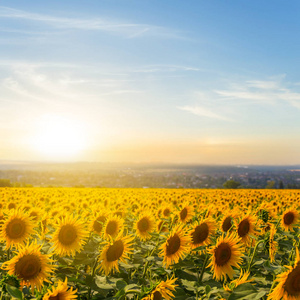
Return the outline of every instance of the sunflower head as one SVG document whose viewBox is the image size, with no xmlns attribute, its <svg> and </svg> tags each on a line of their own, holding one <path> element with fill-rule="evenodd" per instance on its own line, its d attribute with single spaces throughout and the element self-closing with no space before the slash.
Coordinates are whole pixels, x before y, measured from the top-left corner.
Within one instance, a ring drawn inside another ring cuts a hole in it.
<svg viewBox="0 0 300 300">
<path fill-rule="evenodd" d="M 82 221 L 70 215 L 62 219 L 58 224 L 55 232 L 52 239 L 54 248 L 56 253 L 62 256 L 67 255 L 74 256 L 76 252 L 81 250 L 83 246 L 88 235 L 88 231 L 85 228 L 85 226 Z"/>
<path fill-rule="evenodd" d="M 176 226 L 170 233 L 166 240 L 163 244 L 160 249 L 161 249 L 160 255 L 163 256 L 163 264 L 167 267 L 172 264 L 178 262 L 180 258 L 184 258 L 185 256 L 189 251 L 189 246 L 190 238 L 187 233 L 183 230 L 181 226 Z"/>
<path fill-rule="evenodd" d="M 99 261 L 101 261 L 101 269 L 106 273 L 104 274 L 109 275 L 114 269 L 118 271 L 119 269 L 118 265 L 118 261 L 122 261 L 123 262 L 128 258 L 128 254 L 132 253 L 132 240 L 135 238 L 132 236 L 126 236 L 122 237 L 118 236 L 112 243 L 108 242 L 102 251 L 102 252 L 100 256 Z"/>
<path fill-rule="evenodd" d="M 249 272 L 244 272 L 244 274 L 242 269 L 239 278 L 236 279 L 232 281 L 228 284 L 226 285 L 224 284 L 223 286 L 225 291 L 231 292 L 233 289 L 242 284 L 245 283 L 253 281 L 252 279 L 248 280 L 248 278 L 250 274 Z"/>
<path fill-rule="evenodd" d="M 103 228 L 102 235 L 103 233 L 104 238 L 114 238 L 122 232 L 124 228 L 124 219 L 123 219 L 120 217 L 115 215 L 111 215 L 113 216 L 108 217 L 105 224 Z"/>
<path fill-rule="evenodd" d="M 106 214 L 104 213 L 99 213 L 93 218 L 92 219 L 90 225 L 90 231 L 94 232 L 100 235 L 102 233 L 103 227 L 104 224 L 107 218 Z"/>
<path fill-rule="evenodd" d="M 31 234 L 35 233 L 34 227 L 34 223 L 28 215 L 20 211 L 16 210 L 9 211 L 8 217 L 4 221 L 1 229 L 0 236 L 6 243 L 6 247 L 7 249 L 13 246 L 19 247 L 18 246 L 25 243 Z"/>
<path fill-rule="evenodd" d="M 24 285 L 38 288 L 39 290 L 42 286 L 44 281 L 49 281 L 47 279 L 54 270 L 54 268 L 51 264 L 52 260 L 48 257 L 51 255 L 47 255 L 40 253 L 41 245 L 37 245 L 36 243 L 29 244 L 20 246 L 16 256 L 15 256 L 10 260 L 3 263 L 2 268 L 8 271 L 8 275 L 15 275 L 20 281 L 22 286 Z"/>
<path fill-rule="evenodd" d="M 185 223 L 189 221 L 190 221 L 193 216 L 193 212 L 194 210 L 192 206 L 187 204 L 185 204 L 178 213 L 178 218 L 180 222 Z"/>
<path fill-rule="evenodd" d="M 157 231 L 158 233 L 162 232 L 166 232 L 168 231 L 168 227 L 166 221 L 162 220 L 160 220 L 157 225 Z"/>
<path fill-rule="evenodd" d="M 58 287 L 54 287 L 53 285 L 52 289 L 48 289 L 48 290 L 44 296 L 43 296 L 42 300 L 70 300 L 78 298 L 76 294 L 77 290 L 73 290 L 73 288 L 72 286 L 69 290 L 68 288 L 67 281 L 67 276 L 65 280 L 66 281 L 58 281 L 57 286 Z"/>
<path fill-rule="evenodd" d="M 269 295 L 268 298 L 270 300 L 291 299 L 292 300 L 300 299 L 300 268 L 299 253 L 297 249 L 296 251 L 296 261 L 294 267 L 290 266 L 286 267 L 289 269 L 287 271 L 277 275 L 276 282 L 277 280 L 278 284 Z"/>
<path fill-rule="evenodd" d="M 240 239 L 233 234 L 228 234 L 224 237 L 220 237 L 217 241 L 216 245 L 210 249 L 211 256 L 209 265 L 214 274 L 213 277 L 219 280 L 226 279 L 226 275 L 227 276 L 232 279 L 233 277 L 234 271 L 232 267 L 236 267 L 239 268 L 239 265 L 242 261 L 242 257 L 241 259 L 242 254 L 240 242 Z"/>
<path fill-rule="evenodd" d="M 179 285 L 174 284 L 176 283 L 174 282 L 178 279 L 176 278 L 172 278 L 165 281 L 162 281 L 158 284 L 156 286 L 150 293 L 150 294 L 142 299 L 143 300 L 158 300 L 163 299 L 170 300 L 174 298 L 173 290 L 174 291 L 175 291 L 175 287 Z"/>
<path fill-rule="evenodd" d="M 153 217 L 149 214 L 146 213 L 142 214 L 141 214 L 135 224 L 135 228 L 137 236 L 142 240 L 146 240 L 150 238 L 151 237 L 150 233 L 155 229 L 155 221 Z"/>
<path fill-rule="evenodd" d="M 216 226 L 214 222 L 210 219 L 204 219 L 193 226 L 189 233 L 191 240 L 191 248 L 194 249 L 200 246 L 207 245 L 211 244 L 211 237 L 214 233 L 216 229 Z"/>
<path fill-rule="evenodd" d="M 226 233 L 233 228 L 233 227 L 235 223 L 235 219 L 237 215 L 237 213 L 231 211 L 224 214 L 222 219 L 221 220 L 220 227 L 221 231 L 225 232 Z"/>
<path fill-rule="evenodd" d="M 298 223 L 299 218 L 299 214 L 296 209 L 287 209 L 283 214 L 281 220 L 281 224 L 284 230 L 286 231 L 290 230 L 293 231 L 293 227 Z"/>
<path fill-rule="evenodd" d="M 252 215 L 251 216 L 250 214 L 246 216 L 241 218 L 240 219 L 236 226 L 238 235 L 241 239 L 244 244 L 249 245 L 251 241 L 251 234 L 252 236 L 256 234 L 255 226 L 256 222 L 256 218 Z"/>
</svg>

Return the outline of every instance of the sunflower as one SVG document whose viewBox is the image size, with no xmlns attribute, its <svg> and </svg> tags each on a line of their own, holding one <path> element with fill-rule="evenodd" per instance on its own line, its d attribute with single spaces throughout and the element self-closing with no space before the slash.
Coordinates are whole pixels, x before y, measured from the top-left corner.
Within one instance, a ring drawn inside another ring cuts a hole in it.
<svg viewBox="0 0 300 300">
<path fill-rule="evenodd" d="M 178 214 L 178 218 L 180 222 L 185 223 L 189 221 L 193 216 L 193 207 L 187 204 L 185 204 L 179 212 Z"/>
<path fill-rule="evenodd" d="M 73 287 L 71 287 L 68 291 L 67 280 L 67 276 L 64 282 L 59 280 L 56 288 L 52 286 L 52 290 L 48 288 L 48 292 L 43 296 L 42 300 L 70 300 L 78 298 L 76 294 L 77 290 L 73 290 Z"/>
<path fill-rule="evenodd" d="M 288 209 L 283 213 L 281 221 L 281 225 L 285 231 L 292 230 L 293 232 L 293 227 L 298 223 L 299 215 L 299 213 L 294 209 Z"/>
<path fill-rule="evenodd" d="M 236 226 L 238 235 L 241 239 L 242 241 L 245 245 L 249 245 L 251 241 L 251 236 L 249 235 L 255 235 L 255 225 L 256 219 L 255 217 L 251 215 L 248 215 L 240 219 Z"/>
<path fill-rule="evenodd" d="M 90 230 L 100 235 L 103 229 L 103 225 L 105 222 L 107 217 L 105 213 L 100 213 L 102 214 L 97 214 L 92 220 L 90 224 Z"/>
<path fill-rule="evenodd" d="M 141 214 L 139 218 L 135 224 L 136 233 L 139 238 L 144 241 L 150 238 L 151 237 L 150 233 L 155 229 L 155 221 L 153 217 L 148 213 L 143 213 L 145 214 Z"/>
<path fill-rule="evenodd" d="M 235 213 L 230 212 L 225 214 L 224 215 L 221 221 L 220 229 L 224 232 L 228 232 L 234 225 L 234 221 L 236 217 L 236 213 Z"/>
<path fill-rule="evenodd" d="M 171 278 L 161 282 L 153 289 L 149 295 L 141 299 L 144 300 L 157 300 L 164 299 L 169 300 L 175 297 L 172 291 L 175 291 L 175 287 L 179 285 L 174 284 L 177 279 L 178 278 Z"/>
<path fill-rule="evenodd" d="M 20 244 L 24 244 L 31 234 L 35 233 L 34 227 L 34 223 L 28 215 L 18 210 L 11 210 L 7 218 L 3 223 L 1 228 L 0 237 L 2 240 L 6 241 L 6 250 L 12 246 L 19 246 Z"/>
<path fill-rule="evenodd" d="M 61 256 L 67 255 L 74 256 L 76 252 L 81 250 L 83 245 L 86 244 L 84 240 L 88 237 L 88 233 L 82 221 L 70 215 L 62 219 L 58 224 L 55 232 L 52 239 L 53 245 L 56 253 Z"/>
<path fill-rule="evenodd" d="M 131 243 L 134 238 L 133 236 L 125 236 L 123 237 L 117 237 L 115 241 L 112 243 L 107 243 L 107 244 L 104 248 L 100 256 L 99 261 L 103 261 L 101 263 L 101 268 L 105 273 L 107 276 L 112 271 L 115 269 L 117 271 L 119 270 L 118 263 L 119 260 L 123 262 L 128 258 L 128 254 L 132 253 Z"/>
<path fill-rule="evenodd" d="M 217 244 L 208 251 L 212 254 L 208 267 L 210 267 L 214 274 L 213 277 L 219 280 L 226 279 L 227 274 L 231 280 L 233 277 L 234 271 L 232 267 L 234 266 L 238 268 L 240 263 L 242 262 L 242 257 L 241 259 L 242 254 L 240 242 L 240 238 L 239 238 L 233 234 L 228 234 L 224 237 L 220 237 L 217 241 Z"/>
<path fill-rule="evenodd" d="M 278 284 L 268 296 L 268 300 L 278 300 L 282 299 L 287 300 L 295 300 L 300 299 L 300 266 L 299 253 L 297 247 L 296 249 L 296 259 L 294 267 L 290 266 L 287 266 L 288 270 L 285 272 L 278 275 L 277 276 L 276 281 L 279 282 Z"/>
<path fill-rule="evenodd" d="M 33 244 L 21 245 L 16 253 L 15 251 L 16 256 L 15 256 L 10 260 L 3 263 L 2 268 L 5 270 L 7 270 L 9 275 L 15 275 L 20 281 L 21 286 L 27 285 L 27 287 L 31 286 L 32 288 L 37 287 L 35 288 L 40 289 L 44 281 L 50 281 L 47 279 L 54 270 L 54 268 L 51 264 L 52 260 L 50 259 L 50 255 L 41 254 L 40 250 L 42 246 L 35 243 L 31 243 Z"/>
<path fill-rule="evenodd" d="M 245 283 L 253 281 L 253 279 L 248 280 L 248 278 L 250 274 L 249 272 L 244 272 L 243 274 L 243 270 L 241 270 L 240 277 L 232 281 L 227 285 L 224 284 L 223 287 L 225 291 L 229 292 L 233 291 L 233 289 L 242 284 Z"/>
<path fill-rule="evenodd" d="M 203 219 L 205 220 L 199 222 L 198 224 L 193 226 L 193 227 L 189 232 L 189 234 L 191 238 L 191 242 L 190 244 L 192 249 L 194 249 L 198 247 L 203 245 L 207 245 L 211 243 L 211 235 L 213 235 L 216 229 L 216 226 L 214 222 L 210 219 Z"/>
<path fill-rule="evenodd" d="M 161 212 L 163 217 L 166 218 L 170 217 L 172 212 L 172 207 L 170 206 L 165 206 L 163 207 Z"/>
<path fill-rule="evenodd" d="M 29 215 L 29 216 L 33 221 L 38 222 L 41 218 L 44 212 L 43 210 L 37 207 L 33 207 L 35 208 L 32 208 L 28 211 Z"/>
<path fill-rule="evenodd" d="M 124 225 L 124 219 L 123 219 L 118 216 L 114 215 L 107 218 L 106 222 L 103 228 L 103 234 L 105 238 L 116 237 L 122 230 Z"/>
<path fill-rule="evenodd" d="M 164 257 L 163 260 L 163 264 L 167 267 L 172 264 L 178 262 L 180 258 L 184 258 L 187 253 L 188 253 L 189 249 L 189 245 L 190 239 L 186 232 L 183 230 L 181 226 L 178 226 L 174 228 L 166 239 L 166 241 L 160 248 L 161 250 L 160 255 Z"/>
<path fill-rule="evenodd" d="M 166 232 L 168 231 L 168 227 L 166 221 L 162 220 L 161 219 L 157 225 L 157 231 L 158 233 L 162 232 Z"/>
</svg>

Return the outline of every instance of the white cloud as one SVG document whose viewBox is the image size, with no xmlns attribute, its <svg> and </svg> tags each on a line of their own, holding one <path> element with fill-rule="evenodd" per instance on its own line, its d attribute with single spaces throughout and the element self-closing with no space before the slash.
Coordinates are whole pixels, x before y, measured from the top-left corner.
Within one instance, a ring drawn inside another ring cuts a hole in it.
<svg viewBox="0 0 300 300">
<path fill-rule="evenodd" d="M 216 90 L 215 93 L 222 98 L 242 101 L 245 100 L 251 100 L 255 104 L 269 105 L 288 104 L 295 107 L 300 108 L 300 92 L 295 91 L 284 82 L 282 77 L 281 79 L 275 80 L 250 80 L 239 84 L 235 84 L 233 88 L 229 89 L 220 90 Z M 296 86 L 291 86 L 294 88 Z"/>
<path fill-rule="evenodd" d="M 275 79 L 267 80 L 250 80 L 242 82 L 230 82 L 227 89 L 213 89 L 210 91 L 198 91 L 195 93 L 197 97 L 195 105 L 188 105 L 177 108 L 199 116 L 228 121 L 239 118 L 241 106 L 245 114 L 245 108 L 251 108 L 253 113 L 257 105 L 260 109 L 264 106 L 278 107 L 280 109 L 284 106 L 291 106 L 300 109 L 300 92 L 293 90 L 299 88 L 296 84 L 292 85 L 288 83 L 284 82 L 284 76 L 279 76 Z"/>
<path fill-rule="evenodd" d="M 226 121 L 230 121 L 232 120 L 228 118 L 218 114 L 204 107 L 198 106 L 189 106 L 177 107 L 178 109 L 186 111 L 198 116 L 210 118 Z"/>
<path fill-rule="evenodd" d="M 93 30 L 119 34 L 129 38 L 141 37 L 142 36 L 147 35 L 166 38 L 176 38 L 185 39 L 184 35 L 177 31 L 164 27 L 146 24 L 127 23 L 100 18 L 91 18 L 87 19 L 81 18 L 60 17 L 28 12 L 0 6 L 0 18 L 4 18 L 19 19 L 38 22 L 46 24 L 54 28 L 85 30 Z M 26 32 L 28 35 L 30 32 Z"/>
</svg>

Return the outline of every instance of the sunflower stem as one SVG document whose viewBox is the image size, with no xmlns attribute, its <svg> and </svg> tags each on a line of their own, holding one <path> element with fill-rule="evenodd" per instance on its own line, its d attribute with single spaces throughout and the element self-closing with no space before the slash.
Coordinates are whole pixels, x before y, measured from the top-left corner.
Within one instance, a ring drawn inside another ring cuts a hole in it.
<svg viewBox="0 0 300 300">
<path fill-rule="evenodd" d="M 280 223 L 281 219 L 279 219 L 275 227 L 275 229 L 277 229 Z"/>
<path fill-rule="evenodd" d="M 142 278 L 144 279 L 146 275 L 147 270 L 149 263 L 149 261 L 147 261 L 144 268 Z"/>
<path fill-rule="evenodd" d="M 98 259 L 98 255 L 95 260 L 95 262 L 92 269 L 91 277 L 94 278 L 97 265 Z M 88 299 L 91 299 L 91 285 L 88 289 Z"/>
<path fill-rule="evenodd" d="M 256 252 L 258 245 L 262 243 L 263 242 L 265 241 L 263 240 L 261 240 L 257 242 L 254 248 L 252 256 L 248 266 L 247 272 L 250 272 L 250 269 L 252 265 Z"/>
<path fill-rule="evenodd" d="M 199 283 L 203 282 L 202 281 L 202 280 L 204 273 L 208 260 L 209 257 L 207 253 L 206 254 L 205 259 L 203 265 L 199 278 Z"/>
<path fill-rule="evenodd" d="M 152 256 L 154 252 L 157 248 L 159 244 L 159 236 L 158 234 L 157 242 L 155 246 L 151 251 L 148 256 L 148 257 Z M 144 268 L 142 278 L 143 279 L 145 278 L 147 270 L 149 265 L 149 261 L 147 261 Z"/>
</svg>

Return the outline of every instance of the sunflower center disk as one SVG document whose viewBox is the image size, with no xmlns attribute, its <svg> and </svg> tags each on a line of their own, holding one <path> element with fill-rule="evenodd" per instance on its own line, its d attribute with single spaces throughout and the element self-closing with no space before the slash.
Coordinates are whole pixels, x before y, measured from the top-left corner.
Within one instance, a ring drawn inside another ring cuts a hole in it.
<svg viewBox="0 0 300 300">
<path fill-rule="evenodd" d="M 77 236 L 77 232 L 75 228 L 71 225 L 67 224 L 69 225 L 63 225 L 60 230 L 58 238 L 60 242 L 64 245 L 70 245 L 76 240 Z"/>
<path fill-rule="evenodd" d="M 224 221 L 223 220 L 222 229 L 225 233 L 226 232 L 232 227 L 232 222 L 231 217 L 226 217 Z"/>
<path fill-rule="evenodd" d="M 50 295 L 49 300 L 59 300 L 60 298 L 59 293 L 55 296 L 51 296 Z"/>
<path fill-rule="evenodd" d="M 14 219 L 16 220 L 12 220 L 8 225 L 6 229 L 6 232 L 10 239 L 15 239 L 19 238 L 23 236 L 26 230 L 26 226 L 25 222 L 19 219 Z"/>
<path fill-rule="evenodd" d="M 182 221 L 186 219 L 187 215 L 187 209 L 185 208 L 181 210 L 180 214 L 180 218 Z"/>
<path fill-rule="evenodd" d="M 147 231 L 149 228 L 149 223 L 148 221 L 145 217 L 143 218 L 139 221 L 138 222 L 137 226 L 140 231 L 143 232 Z"/>
<path fill-rule="evenodd" d="M 41 264 L 40 259 L 36 256 L 32 254 L 28 255 L 26 255 L 23 257 L 16 263 L 15 268 L 15 273 L 16 273 L 18 277 L 22 278 L 24 280 L 28 280 L 33 279 L 38 276 L 41 271 Z"/>
<path fill-rule="evenodd" d="M 167 217 L 169 216 L 171 212 L 170 213 L 170 208 L 169 210 L 168 208 L 164 210 L 163 213 L 164 216 Z"/>
<path fill-rule="evenodd" d="M 284 290 L 291 296 L 295 296 L 295 297 L 300 295 L 300 267 L 298 266 L 289 274 L 286 281 L 284 285 Z"/>
<path fill-rule="evenodd" d="M 100 218 L 99 216 L 93 224 L 93 227 L 96 232 L 101 232 L 102 230 L 103 225 L 101 225 L 105 222 L 105 218 L 104 216 L 100 216 Z"/>
<path fill-rule="evenodd" d="M 167 256 L 174 254 L 179 250 L 181 243 L 179 236 L 176 233 L 175 235 L 169 238 L 167 242 L 167 246 L 166 249 Z"/>
<path fill-rule="evenodd" d="M 112 221 L 108 223 L 106 227 L 106 233 L 110 235 L 114 235 L 116 233 L 117 229 L 117 223 L 114 221 Z"/>
<path fill-rule="evenodd" d="M 250 229 L 250 225 L 248 220 L 245 220 L 241 221 L 238 227 L 238 235 L 241 237 L 243 237 L 247 235 Z"/>
<path fill-rule="evenodd" d="M 231 250 L 230 246 L 226 243 L 222 243 L 216 248 L 215 253 L 215 259 L 216 263 L 218 266 L 222 266 L 224 265 L 230 260 L 231 256 Z"/>
<path fill-rule="evenodd" d="M 194 232 L 192 234 L 192 240 L 193 244 L 199 244 L 205 241 L 207 238 L 209 234 L 209 229 L 207 224 L 205 223 L 203 223 L 195 228 Z"/>
<path fill-rule="evenodd" d="M 151 299 L 156 300 L 161 300 L 162 298 L 162 296 L 160 292 L 159 291 L 155 291 L 153 294 L 153 298 Z"/>
<path fill-rule="evenodd" d="M 287 226 L 288 225 L 292 224 L 294 220 L 294 216 L 293 212 L 289 212 L 285 214 L 284 217 L 284 222 Z"/>
<path fill-rule="evenodd" d="M 116 240 L 108 249 L 106 255 L 107 261 L 110 262 L 118 260 L 122 255 L 124 250 L 124 246 L 122 241 L 120 240 Z"/>
</svg>

